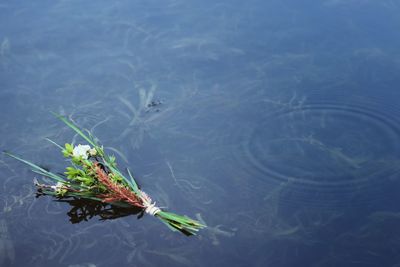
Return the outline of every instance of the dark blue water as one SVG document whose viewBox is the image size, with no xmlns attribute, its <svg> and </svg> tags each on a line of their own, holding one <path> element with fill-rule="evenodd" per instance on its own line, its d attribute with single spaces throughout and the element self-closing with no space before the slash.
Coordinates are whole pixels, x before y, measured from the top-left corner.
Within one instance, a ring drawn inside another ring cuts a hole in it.
<svg viewBox="0 0 400 267">
<path fill-rule="evenodd" d="M 48 137 L 60 143 L 83 142 L 49 113 L 54 111 L 69 117 L 81 126 L 91 130 L 117 158 L 121 167 L 130 167 L 143 187 L 158 203 L 172 211 L 206 221 L 208 228 L 191 238 L 170 231 L 156 219 L 146 216 L 138 221 L 134 215 L 113 220 L 99 221 L 98 216 L 75 225 L 69 222 L 70 205 L 53 201 L 50 197 L 35 198 L 34 177 L 40 178 L 23 165 L 1 154 L 0 162 L 0 266 L 66 266 L 70 267 L 139 266 L 400 266 L 400 103 L 400 30 L 400 5 L 397 1 L 337 0 L 313 1 L 275 0 L 226 1 L 189 1 L 177 0 L 155 1 L 79 1 L 75 0 L 29 1 L 0 1 L 0 147 L 56 171 L 62 171 L 66 163 L 55 147 L 43 139 Z M 162 102 L 155 107 L 147 107 L 151 101 Z"/>
</svg>

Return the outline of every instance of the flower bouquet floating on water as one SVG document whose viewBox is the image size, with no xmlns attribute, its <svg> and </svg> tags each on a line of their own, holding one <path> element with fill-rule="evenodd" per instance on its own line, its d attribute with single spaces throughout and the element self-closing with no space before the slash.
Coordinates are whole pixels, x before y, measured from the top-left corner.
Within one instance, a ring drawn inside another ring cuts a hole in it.
<svg viewBox="0 0 400 267">
<path fill-rule="evenodd" d="M 140 189 L 132 174 L 128 171 L 128 177 L 118 170 L 114 156 L 109 156 L 105 153 L 103 148 L 89 132 L 85 133 L 77 126 L 66 118 L 56 114 L 56 116 L 85 140 L 89 144 L 73 146 L 74 145 L 66 143 L 64 148 L 49 139 L 46 139 L 61 149 L 64 156 L 70 160 L 71 165 L 66 168 L 65 175 L 55 174 L 35 164 L 7 152 L 6 154 L 30 166 L 33 172 L 52 179 L 56 185 L 50 185 L 41 183 L 35 180 L 35 184 L 39 194 L 50 195 L 62 199 L 78 199 L 96 201 L 109 204 L 118 207 L 133 207 L 141 209 L 142 212 L 157 217 L 173 231 L 179 231 L 187 235 L 193 235 L 206 226 L 198 221 L 192 219 L 188 217 L 165 211 L 158 207 L 146 193 Z"/>
</svg>

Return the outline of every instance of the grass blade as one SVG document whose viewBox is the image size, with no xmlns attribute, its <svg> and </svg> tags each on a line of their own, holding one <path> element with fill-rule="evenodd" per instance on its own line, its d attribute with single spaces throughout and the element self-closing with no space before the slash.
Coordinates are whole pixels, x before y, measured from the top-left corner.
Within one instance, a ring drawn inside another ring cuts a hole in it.
<svg viewBox="0 0 400 267">
<path fill-rule="evenodd" d="M 46 173 L 49 171 L 47 171 L 41 167 L 40 167 L 37 165 L 21 158 L 12 154 L 8 152 L 4 151 L 3 153 L 4 153 L 9 156 L 15 159 L 28 165 L 34 169 L 42 172 Z"/>
<path fill-rule="evenodd" d="M 23 159 L 8 152 L 6 152 L 4 151 L 5 154 L 15 159 L 28 165 L 32 168 L 32 171 L 41 175 L 54 179 L 58 181 L 64 181 L 64 179 L 57 175 L 44 169 L 41 167 L 33 163 Z"/>
<path fill-rule="evenodd" d="M 95 147 L 99 146 L 94 142 L 94 140 L 88 136 L 77 126 L 69 120 L 63 116 L 56 113 L 52 112 L 55 116 L 63 122 L 77 133 L 90 144 L 94 147 Z"/>
<path fill-rule="evenodd" d="M 137 191 L 139 191 L 139 188 L 129 169 L 127 169 L 128 174 L 130 178 L 131 182 L 132 185 L 134 190 Z"/>
<path fill-rule="evenodd" d="M 62 150 L 64 150 L 64 148 L 52 140 L 48 138 L 46 138 L 44 139 L 56 146 Z"/>
</svg>

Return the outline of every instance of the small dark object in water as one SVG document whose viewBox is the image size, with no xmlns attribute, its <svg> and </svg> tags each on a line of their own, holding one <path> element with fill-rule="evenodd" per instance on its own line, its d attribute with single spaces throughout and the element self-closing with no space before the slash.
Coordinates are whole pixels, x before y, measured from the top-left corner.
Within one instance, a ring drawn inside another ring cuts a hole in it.
<svg viewBox="0 0 400 267">
<path fill-rule="evenodd" d="M 149 108 L 158 106 L 162 104 L 162 101 L 158 100 L 154 100 L 150 102 L 147 106 Z"/>
</svg>

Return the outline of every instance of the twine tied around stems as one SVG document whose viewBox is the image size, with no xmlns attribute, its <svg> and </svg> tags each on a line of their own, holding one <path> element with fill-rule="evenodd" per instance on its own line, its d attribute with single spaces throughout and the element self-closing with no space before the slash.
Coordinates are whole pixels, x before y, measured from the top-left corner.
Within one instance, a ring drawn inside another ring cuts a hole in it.
<svg viewBox="0 0 400 267">
<path fill-rule="evenodd" d="M 148 214 L 154 216 L 159 212 L 162 210 L 158 207 L 154 205 L 157 203 L 152 203 L 154 204 L 151 204 L 147 206 L 146 205 L 145 212 Z"/>
<path fill-rule="evenodd" d="M 145 192 L 141 191 L 140 190 L 141 198 L 142 202 L 145 209 L 145 212 L 150 215 L 154 216 L 159 212 L 162 210 L 160 208 L 156 206 L 156 202 L 153 203 L 151 198 Z"/>
</svg>

